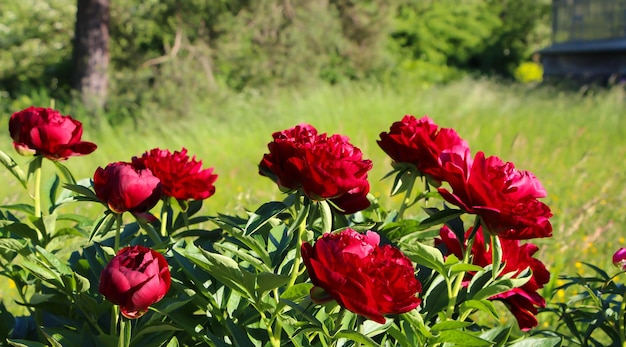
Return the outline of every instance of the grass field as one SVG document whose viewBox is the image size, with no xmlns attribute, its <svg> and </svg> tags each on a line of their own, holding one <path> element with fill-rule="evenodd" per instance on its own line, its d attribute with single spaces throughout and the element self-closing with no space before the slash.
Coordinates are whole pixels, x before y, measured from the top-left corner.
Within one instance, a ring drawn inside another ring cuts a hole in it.
<svg viewBox="0 0 626 347">
<path fill-rule="evenodd" d="M 376 143 L 379 134 L 405 114 L 428 115 L 441 126 L 455 128 L 475 152 L 480 150 L 515 163 L 517 168 L 532 171 L 542 182 L 550 195 L 544 200 L 553 210 L 554 237 L 532 241 L 540 246 L 539 257 L 555 275 L 580 271 L 580 262 L 591 262 L 609 269 L 612 253 L 625 244 L 626 211 L 623 204 L 626 199 L 626 180 L 623 161 L 626 156 L 626 95 L 623 89 L 582 93 L 504 85 L 491 81 L 464 80 L 444 86 L 418 90 L 407 84 L 386 87 L 352 86 L 322 87 L 305 91 L 280 90 L 270 94 L 242 94 L 217 103 L 208 101 L 190 105 L 187 112 L 176 119 L 164 120 L 154 113 L 154 120 L 140 127 L 126 126 L 86 128 L 82 138 L 98 143 L 99 149 L 89 156 L 70 159 L 67 164 L 78 177 L 91 177 L 96 168 L 114 161 L 126 160 L 156 146 L 175 150 L 185 147 L 219 175 L 216 194 L 205 203 L 207 213 L 242 211 L 243 207 L 253 209 L 263 202 L 280 196 L 274 184 L 257 173 L 257 164 L 265 152 L 272 133 L 302 122 L 312 123 L 321 132 L 346 134 L 375 163 L 370 175 L 372 190 L 385 203 L 391 181 L 379 181 L 390 169 L 390 161 Z M 13 203 L 27 198 L 8 173 L 0 173 L 5 185 L 0 203 Z M 0 149 L 13 153 L 7 130 L 0 143 Z M 0 298 L 11 296 L 8 284 L 0 282 Z M 73 116 L 84 120 L 83 114 Z"/>
</svg>

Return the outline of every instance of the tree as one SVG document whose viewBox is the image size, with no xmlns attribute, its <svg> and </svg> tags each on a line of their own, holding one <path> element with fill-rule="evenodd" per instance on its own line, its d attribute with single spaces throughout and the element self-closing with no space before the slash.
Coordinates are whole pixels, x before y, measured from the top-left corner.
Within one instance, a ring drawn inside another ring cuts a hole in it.
<svg viewBox="0 0 626 347">
<path fill-rule="evenodd" d="M 108 84 L 109 46 L 109 0 L 78 0 L 77 8 L 73 57 L 74 65 L 73 88 L 77 91 L 84 106 L 91 111 L 95 111 L 104 107 L 106 101 Z"/>
</svg>

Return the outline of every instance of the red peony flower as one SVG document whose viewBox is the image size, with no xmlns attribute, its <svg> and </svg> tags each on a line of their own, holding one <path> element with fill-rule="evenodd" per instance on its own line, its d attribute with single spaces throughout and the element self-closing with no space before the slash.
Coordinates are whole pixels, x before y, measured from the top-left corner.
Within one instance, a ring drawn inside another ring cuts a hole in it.
<svg viewBox="0 0 626 347">
<path fill-rule="evenodd" d="M 116 162 L 107 165 L 104 169 L 100 167 L 95 171 L 93 185 L 97 197 L 103 202 L 113 211 L 117 213 L 121 213 L 126 211 L 142 213 L 147 211 L 156 205 L 161 195 L 161 184 L 158 178 L 153 175 L 149 169 L 142 169 L 134 167 L 131 163 L 125 162 Z"/>
<path fill-rule="evenodd" d="M 415 308 L 422 302 L 416 295 L 421 289 L 421 283 L 415 278 L 413 263 L 399 250 L 389 245 L 379 245 L 380 238 L 377 233 L 369 231 L 365 234 L 361 234 L 351 229 L 346 229 L 342 232 L 325 234 L 312 246 L 308 243 L 302 244 L 302 257 L 314 286 L 311 290 L 311 298 L 318 303 L 334 299 L 342 306 L 349 310 L 382 324 L 386 321 L 383 315 L 405 313 Z"/>
<path fill-rule="evenodd" d="M 318 135 L 314 127 L 307 124 L 302 124 L 290 129 L 273 134 L 274 141 L 268 144 L 270 152 L 264 156 L 259 165 L 260 174 L 272 178 L 282 190 L 290 190 L 301 189 L 310 198 L 314 200 L 329 200 L 339 207 L 343 213 L 353 213 L 368 207 L 369 203 L 367 196 L 369 189 L 369 183 L 367 179 L 367 173 L 372 167 L 371 161 L 362 159 L 362 152 L 350 143 L 347 137 L 339 135 L 333 135 L 329 137 L 325 134 Z"/>
<path fill-rule="evenodd" d="M 504 268 L 503 273 L 515 273 L 514 277 L 529 267 L 532 272 L 532 279 L 522 286 L 491 297 L 490 300 L 498 300 L 505 303 L 518 322 L 519 327 L 523 330 L 527 330 L 539 324 L 535 316 L 538 312 L 538 307 L 546 307 L 545 299 L 536 292 L 549 282 L 550 274 L 543 263 L 532 256 L 539 250 L 533 243 L 521 244 L 519 240 L 501 239 Z M 492 255 L 491 250 L 486 250 L 483 233 L 480 229 L 476 234 L 472 247 L 472 263 L 484 267 L 492 263 Z M 445 225 L 440 231 L 441 239 L 436 241 L 445 244 L 448 254 L 453 254 L 462 259 L 462 252 L 456 235 Z M 470 235 L 472 227 L 466 233 L 466 239 Z"/>
<path fill-rule="evenodd" d="M 536 177 L 530 172 L 517 170 L 511 162 L 505 163 L 496 156 L 485 158 L 484 153 L 479 152 L 474 159 L 471 167 L 464 169 L 457 165 L 451 170 L 452 164 L 449 165 L 446 180 L 450 185 L 452 192 L 443 187 L 437 189 L 446 201 L 459 207 L 469 213 L 480 215 L 483 224 L 487 227 L 488 231 L 508 239 L 526 239 L 551 236 L 552 226 L 549 219 L 552 215 L 549 207 L 536 199 L 546 197 L 546 191 Z"/>
<path fill-rule="evenodd" d="M 97 147 L 94 143 L 81 141 L 83 128 L 81 123 L 70 116 L 63 116 L 58 111 L 48 108 L 30 107 L 26 109 L 15 113 L 10 117 L 9 124 L 9 129 L 16 151 L 22 155 L 40 155 L 52 160 L 65 160 L 72 156 L 84 155 L 93 152 Z"/>
<path fill-rule="evenodd" d="M 138 245 L 123 248 L 114 256 L 101 273 L 100 277 L 99 292 L 114 304 L 119 305 L 121 313 L 129 319 L 135 319 L 140 317 L 147 311 L 148 307 L 162 299 L 170 288 L 171 279 L 167 261 L 160 253 L 145 247 Z"/>
<path fill-rule="evenodd" d="M 622 271 L 626 271 L 626 248 L 620 248 L 619 250 L 615 252 L 612 258 L 613 264 L 617 267 Z"/>
<path fill-rule="evenodd" d="M 451 161 L 450 156 L 463 158 L 467 165 L 471 165 L 471 159 L 469 147 L 465 140 L 461 139 L 454 129 L 440 128 L 427 116 L 417 119 L 411 115 L 405 115 L 402 120 L 392 124 L 389 132 L 382 132 L 378 144 L 396 163 L 407 163 L 415 165 L 419 171 L 430 176 L 437 181 L 444 181 L 446 176 L 445 162 Z"/>
<path fill-rule="evenodd" d="M 187 149 L 183 148 L 180 152 L 176 150 L 173 154 L 168 150 L 163 150 L 156 148 L 145 153 L 140 157 L 133 158 L 133 164 L 135 167 L 148 168 L 161 182 L 163 194 L 181 200 L 203 200 L 213 195 L 215 191 L 214 183 L 217 179 L 217 175 L 213 174 L 213 168 L 202 169 L 202 161 L 197 161 L 195 157 L 190 158 L 187 154 Z"/>
</svg>

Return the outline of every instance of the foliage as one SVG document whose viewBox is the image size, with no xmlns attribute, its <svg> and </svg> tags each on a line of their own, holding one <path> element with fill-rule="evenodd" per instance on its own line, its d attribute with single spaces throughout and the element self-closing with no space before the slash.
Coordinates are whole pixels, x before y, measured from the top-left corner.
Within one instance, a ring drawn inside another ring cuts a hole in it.
<svg viewBox="0 0 626 347">
<path fill-rule="evenodd" d="M 484 1 L 474 0 L 461 2 L 447 1 L 424 1 L 408 3 L 401 7 L 392 36 L 401 56 L 411 59 L 420 60 L 439 65 L 447 65 L 463 68 L 477 69 L 484 72 L 510 75 L 514 66 L 531 55 L 537 47 L 529 42 L 533 36 L 538 23 L 546 20 L 550 4 L 542 0 L 524 1 L 514 1 L 496 0 Z"/>
<path fill-rule="evenodd" d="M 10 92 L 14 95 L 30 92 L 30 88 L 43 87 L 57 95 L 67 97 L 68 88 L 71 76 L 71 66 L 70 62 L 72 49 L 73 25 L 76 9 L 75 2 L 66 0 L 39 1 L 35 0 L 18 1 L 0 0 L 0 93 Z"/>
<path fill-rule="evenodd" d="M 524 62 L 517 67 L 514 72 L 514 75 L 517 81 L 525 83 L 538 82 L 542 81 L 543 75 L 543 69 L 541 65 L 537 63 L 533 62 Z"/>
<path fill-rule="evenodd" d="M 111 1 L 110 30 L 111 37 L 110 96 L 107 108 L 111 123 L 137 116 L 139 110 L 155 103 L 178 114 L 200 100 L 219 100 L 223 90 L 257 90 L 272 86 L 318 85 L 322 83 L 334 84 L 352 80 L 388 80 L 390 76 L 411 74 L 418 85 L 450 81 L 473 69 L 507 74 L 550 36 L 548 32 L 536 30 L 540 24 L 546 26 L 547 20 L 546 4 L 541 1 L 466 1 L 459 4 L 449 1 L 431 1 L 409 2 L 405 0 L 331 1 L 318 0 L 206 1 L 202 0 L 180 1 Z M 76 6 L 73 0 L 43 1 L 39 0 L 19 1 L 0 0 L 0 98 L 18 99 L 35 91 L 70 104 L 71 50 Z M 181 102 L 170 103 L 170 94 L 180 92 Z"/>
<path fill-rule="evenodd" d="M 515 331 L 511 326 L 490 326 L 474 319 L 476 311 L 498 319 L 500 314 L 489 300 L 492 296 L 523 286 L 533 275 L 527 271 L 505 273 L 498 257 L 502 252 L 494 234 L 489 238 L 494 262 L 485 267 L 471 264 L 469 251 L 461 258 L 446 256 L 431 243 L 444 222 L 460 236 L 465 230 L 462 210 L 446 208 L 413 166 L 395 166 L 390 175 L 393 179 L 392 195 L 405 196 L 398 209 L 386 210 L 373 196 L 369 196 L 371 207 L 354 214 L 339 213 L 327 200 L 312 200 L 297 189 L 288 192 L 281 201 L 268 201 L 242 215 L 222 213 L 212 216 L 201 214 L 202 201 L 163 200 L 158 218 L 144 213 L 134 214 L 124 219 L 101 202 L 90 178 L 77 180 L 63 163 L 36 156 L 24 170 L 7 153 L 1 153 L 2 164 L 33 197 L 32 202 L 3 205 L 0 210 L 0 245 L 1 275 L 14 281 L 20 295 L 20 304 L 28 309 L 28 317 L 14 317 L 0 306 L 3 322 L 14 322 L 13 329 L 0 330 L 12 345 L 50 345 L 136 346 L 143 345 L 166 346 L 186 345 L 303 346 L 426 346 L 463 345 L 478 346 L 511 345 L 559 346 L 561 338 L 532 336 Z M 419 268 L 417 275 L 424 285 L 420 298 L 424 303 L 419 309 L 404 313 L 390 313 L 383 324 L 375 324 L 333 302 L 318 304 L 309 295 L 312 285 L 301 261 L 301 244 L 314 241 L 325 233 L 342 231 L 347 227 L 360 231 L 371 230 L 378 232 L 389 244 L 402 250 Z M 97 290 L 102 270 L 120 246 L 143 244 L 165 255 L 170 267 L 172 283 L 169 293 L 142 317 L 131 321 L 118 317 L 118 308 L 102 298 Z M 105 211 L 94 218 L 65 211 L 75 204 L 94 204 Z M 53 163 L 55 170 L 47 180 L 42 177 L 42 166 Z M 417 210 L 415 218 L 402 215 L 409 208 Z M 473 277 L 466 287 L 461 284 L 469 273 Z M 475 218 L 474 225 L 480 224 L 480 218 Z M 418 186 L 428 189 L 420 192 Z"/>
<path fill-rule="evenodd" d="M 626 302 L 625 300 L 626 286 L 617 279 L 624 275 L 624 269 L 610 276 L 602 269 L 592 264 L 584 263 L 590 271 L 592 275 L 560 276 L 561 285 L 556 288 L 554 293 L 561 291 L 568 293 L 568 299 L 563 302 L 556 302 L 544 310 L 546 314 L 558 318 L 558 325 L 549 331 L 544 331 L 546 335 L 563 337 L 569 346 L 622 346 L 626 340 L 626 332 L 624 323 Z"/>
</svg>

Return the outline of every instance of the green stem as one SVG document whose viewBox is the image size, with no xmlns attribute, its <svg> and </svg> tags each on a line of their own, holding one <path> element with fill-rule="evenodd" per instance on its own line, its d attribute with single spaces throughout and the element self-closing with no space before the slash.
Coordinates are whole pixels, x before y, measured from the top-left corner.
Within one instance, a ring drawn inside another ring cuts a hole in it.
<svg viewBox="0 0 626 347">
<path fill-rule="evenodd" d="M 122 218 L 122 214 L 117 212 L 116 217 L 116 230 L 114 242 L 114 253 L 115 251 L 116 255 L 120 248 L 120 238 L 121 230 Z"/>
<path fill-rule="evenodd" d="M 500 240 L 497 235 L 490 233 L 492 258 L 492 279 L 495 280 L 500 273 L 500 269 L 502 264 L 502 248 Z"/>
<path fill-rule="evenodd" d="M 132 331 L 131 321 L 124 317 L 120 316 L 120 333 L 118 341 L 118 347 L 126 347 L 130 346 Z"/>
<path fill-rule="evenodd" d="M 294 224 L 289 228 L 288 232 L 293 232 L 295 227 L 297 230 L 296 236 L 297 238 L 293 268 L 288 282 L 284 290 L 286 290 L 294 286 L 300 273 L 300 268 L 302 260 L 301 249 L 306 228 L 306 220 L 310 211 L 311 206 L 311 202 L 307 197 L 303 197 L 304 201 L 301 207 L 300 200 L 300 196 L 296 196 L 296 200 L 295 207 L 298 212 L 294 220 Z M 282 331 L 282 326 L 277 318 L 275 320 L 276 324 L 276 328 L 272 335 L 270 335 L 270 340 L 278 340 L 278 346 L 280 346 L 280 342 Z M 275 300 L 279 300 L 278 296 Z M 278 311 L 277 315 L 281 313 Z"/>
<path fill-rule="evenodd" d="M 293 269 L 288 283 L 286 289 L 292 287 L 295 283 L 300 273 L 300 267 L 302 259 L 301 252 L 301 248 L 303 243 L 303 239 L 306 229 L 306 220 L 309 213 L 311 204 L 309 200 L 305 200 L 304 205 L 300 209 L 294 221 L 294 225 L 297 225 L 297 231 L 296 235 L 297 239 L 296 250 L 295 248 L 296 254 L 295 255 Z"/>
<path fill-rule="evenodd" d="M 26 307 L 31 317 L 35 320 L 37 336 L 42 340 L 45 340 L 45 337 L 42 331 L 41 316 L 41 312 L 38 310 L 36 310 L 29 306 Z M 26 303 L 30 301 L 26 297 L 26 286 L 18 286 L 18 282 L 14 281 L 17 290 L 22 302 Z"/>
<path fill-rule="evenodd" d="M 113 305 L 112 308 L 110 323 L 110 332 L 112 336 L 116 336 L 118 327 L 118 322 L 120 315 L 120 310 L 118 305 Z"/>
<path fill-rule="evenodd" d="M 264 313 L 263 310 L 257 308 L 260 314 L 262 320 L 265 322 L 266 328 L 267 333 L 270 340 L 271 346 L 276 347 L 280 347 L 280 332 L 278 332 L 278 333 L 273 331 L 272 327 L 272 323 L 267 317 Z M 281 328 L 280 324 L 277 328 Z"/>
<path fill-rule="evenodd" d="M 161 220 L 160 233 L 162 237 L 167 237 L 167 226 L 168 212 L 170 205 L 170 201 L 171 201 L 169 197 L 166 197 L 163 201 L 163 205 L 161 209 Z"/>
<path fill-rule="evenodd" d="M 626 347 L 626 341 L 625 330 L 626 328 L 624 324 L 625 324 L 626 307 L 626 301 L 624 297 L 622 297 L 622 302 L 620 307 L 618 328 L 617 327 L 620 338 L 620 345 L 624 347 Z"/>
<path fill-rule="evenodd" d="M 618 324 L 616 328 L 618 330 L 618 334 L 620 339 L 620 344 L 622 347 L 626 347 L 626 328 L 625 324 L 626 324 L 625 320 L 626 316 L 626 298 L 622 295 L 622 301 L 620 307 L 619 315 Z M 624 271 L 620 271 L 615 275 L 605 282 L 604 288 L 608 285 L 613 282 L 615 278 L 624 273 Z"/>
<path fill-rule="evenodd" d="M 416 172 L 417 174 L 417 169 L 409 169 L 403 174 L 403 178 L 405 176 L 409 178 L 407 189 L 406 187 L 405 195 L 398 212 L 398 219 L 401 220 L 406 209 L 410 206 L 409 203 L 411 198 L 411 194 L 417 177 Z"/>
<path fill-rule="evenodd" d="M 41 207 L 41 187 L 42 165 L 42 157 L 38 155 L 35 159 L 34 179 L 35 177 L 34 196 L 34 209 L 35 209 L 34 213 L 36 218 L 41 218 L 42 214 Z"/>
<path fill-rule="evenodd" d="M 465 271 L 460 271 L 454 278 L 452 287 L 450 281 L 446 279 L 447 283 L 449 300 L 447 310 L 447 317 L 452 318 L 458 295 L 462 286 L 462 283 L 466 273 Z M 480 224 L 480 220 L 478 216 L 475 221 L 473 229 L 469 237 L 466 242 L 464 240 L 460 240 L 461 244 L 461 248 L 463 253 L 463 264 L 469 264 L 476 233 Z"/>
</svg>

